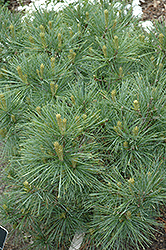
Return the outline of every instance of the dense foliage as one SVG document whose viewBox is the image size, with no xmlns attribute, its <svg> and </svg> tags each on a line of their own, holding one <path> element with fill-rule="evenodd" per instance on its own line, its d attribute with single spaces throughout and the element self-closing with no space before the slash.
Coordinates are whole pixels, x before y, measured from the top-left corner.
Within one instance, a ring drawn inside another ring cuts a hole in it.
<svg viewBox="0 0 166 250">
<path fill-rule="evenodd" d="M 132 17 L 132 9 L 126 9 L 125 4 L 107 0 L 100 2 L 79 1 L 66 7 L 59 11 L 37 10 L 29 16 L 23 16 L 17 13 L 10 13 L 4 6 L 0 10 L 0 130 L 1 142 L 3 146 L 2 156 L 7 162 L 5 180 L 8 184 L 5 195 L 1 199 L 1 218 L 4 218 L 4 223 L 9 223 L 16 229 L 26 233 L 31 239 L 30 249 L 68 249 L 75 232 L 85 232 L 83 249 L 141 249 L 150 244 L 157 224 L 156 218 L 160 215 L 160 206 L 165 205 L 166 195 L 166 53 L 166 28 L 164 24 L 155 22 L 153 32 L 147 32 L 141 27 L 137 18 Z"/>
</svg>

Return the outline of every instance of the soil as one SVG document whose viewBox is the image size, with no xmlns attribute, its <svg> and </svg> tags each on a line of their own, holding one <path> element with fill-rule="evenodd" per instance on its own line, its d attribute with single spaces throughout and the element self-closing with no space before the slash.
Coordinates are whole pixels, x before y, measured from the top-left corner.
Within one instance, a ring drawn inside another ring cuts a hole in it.
<svg viewBox="0 0 166 250">
<path fill-rule="evenodd" d="M 163 208 L 161 211 L 161 217 L 157 218 L 157 222 L 158 221 L 163 223 L 163 227 L 157 228 L 156 227 L 157 231 L 155 234 L 155 239 L 153 239 L 153 244 L 148 248 L 145 249 L 148 250 L 166 250 L 166 208 Z"/>
<path fill-rule="evenodd" d="M 148 20 L 152 20 L 157 19 L 163 21 L 163 19 L 166 25 L 166 0 L 139 0 L 140 4 L 139 4 L 142 8 L 143 13 L 142 18 L 143 21 Z"/>
<path fill-rule="evenodd" d="M 142 8 L 143 12 L 142 19 L 143 21 L 148 20 L 154 21 L 156 19 L 165 23 L 166 26 L 166 0 L 140 0 L 140 5 Z M 147 250 L 166 250 L 166 208 L 162 208 L 161 211 L 161 217 L 156 219 L 159 221 L 163 224 L 163 227 L 157 228 L 157 231 L 155 235 L 155 239 L 153 239 L 153 244 L 148 248 L 144 248 Z M 29 244 L 22 239 L 24 238 L 15 234 L 11 234 L 12 230 L 9 225 L 7 228 L 9 231 L 9 235 L 6 242 L 4 249 L 5 250 L 19 250 L 28 249 Z M 4 167 L 5 166 L 1 165 L 0 170 L 0 195 L 2 195 L 5 189 L 5 185 L 2 178 Z M 11 10 L 17 10 L 20 1 L 18 0 L 10 0 L 8 7 Z M 29 5 L 31 2 L 31 0 L 23 0 L 21 5 Z"/>
<path fill-rule="evenodd" d="M 33 1 L 30 0 L 4 0 L 4 2 L 8 4 L 8 7 L 11 11 L 16 10 L 17 10 L 17 9 L 21 4 L 21 6 L 28 5 Z"/>
</svg>

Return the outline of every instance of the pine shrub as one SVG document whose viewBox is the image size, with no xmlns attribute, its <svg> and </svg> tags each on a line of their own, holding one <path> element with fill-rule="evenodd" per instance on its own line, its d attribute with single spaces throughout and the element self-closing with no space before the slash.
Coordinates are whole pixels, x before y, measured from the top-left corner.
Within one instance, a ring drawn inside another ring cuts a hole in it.
<svg viewBox="0 0 166 250">
<path fill-rule="evenodd" d="M 143 249 L 151 244 L 156 229 L 159 224 L 156 218 L 160 216 L 160 207 L 165 205 L 166 193 L 166 176 L 165 172 L 166 162 L 166 62 L 165 58 L 166 30 L 164 24 L 155 22 L 152 33 L 145 31 L 139 24 L 139 19 L 132 16 L 132 8 L 127 9 L 124 0 L 117 5 L 117 1 L 101 1 L 92 3 L 88 1 L 78 1 L 58 11 L 43 9 L 38 9 L 30 15 L 24 16 L 18 13 L 11 13 L 4 7 L 0 8 L 0 79 L 0 135 L 6 164 L 4 180 L 8 185 L 5 193 L 1 199 L 1 217 L 4 223 L 10 223 L 14 229 L 24 233 L 32 239 L 28 249 L 68 249 L 76 232 L 85 232 L 83 243 L 84 249 Z"/>
</svg>

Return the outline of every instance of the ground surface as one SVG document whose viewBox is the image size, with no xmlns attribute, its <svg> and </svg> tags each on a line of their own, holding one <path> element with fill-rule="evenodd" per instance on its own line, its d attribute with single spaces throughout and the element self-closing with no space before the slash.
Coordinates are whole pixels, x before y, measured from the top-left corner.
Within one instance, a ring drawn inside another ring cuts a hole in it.
<svg viewBox="0 0 166 250">
<path fill-rule="evenodd" d="M 140 7 L 141 5 L 143 11 L 142 20 L 152 20 L 156 19 L 163 20 L 166 26 L 166 0 L 140 0 Z M 146 250 L 166 250 L 166 209 L 162 209 L 161 212 L 161 217 L 157 219 L 163 224 L 163 227 L 159 228 L 155 235 L 156 239 L 154 240 L 152 245 L 150 248 L 146 248 Z M 4 250 L 19 250 L 28 249 L 30 248 L 28 243 L 26 241 L 24 244 L 20 237 L 14 234 L 9 237 L 8 238 L 4 248 Z M 5 187 L 5 185 L 2 178 L 3 172 L 3 166 L 1 166 L 0 171 L 0 195 L 2 195 L 4 191 Z M 16 10 L 19 5 L 19 1 L 13 0 L 10 1 L 9 9 L 14 10 L 15 8 Z M 25 0 L 21 3 L 25 5 L 30 3 L 32 1 L 30 0 Z M 10 232 L 10 225 L 8 229 Z M 80 248 L 83 250 L 87 248 L 86 247 L 84 249 Z"/>
<path fill-rule="evenodd" d="M 142 8 L 143 14 L 142 19 L 145 20 L 150 20 L 157 19 L 161 20 L 163 16 L 166 24 L 166 0 L 140 0 L 140 5 Z"/>
</svg>

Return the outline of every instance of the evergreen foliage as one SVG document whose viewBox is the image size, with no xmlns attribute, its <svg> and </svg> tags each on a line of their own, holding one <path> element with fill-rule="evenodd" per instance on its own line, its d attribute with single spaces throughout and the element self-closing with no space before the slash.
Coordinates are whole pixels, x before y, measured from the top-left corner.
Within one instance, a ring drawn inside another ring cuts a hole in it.
<svg viewBox="0 0 166 250">
<path fill-rule="evenodd" d="M 139 20 L 132 16 L 132 9 L 126 9 L 125 1 L 118 5 L 116 1 L 103 1 L 92 3 L 86 0 L 73 3 L 58 12 L 38 9 L 30 15 L 25 17 L 18 13 L 11 13 L 4 7 L 0 8 L 0 127 L 0 135 L 3 146 L 3 154 L 7 165 L 4 179 L 8 184 L 5 195 L 1 198 L 0 215 L 4 222 L 13 225 L 13 229 L 28 233 L 32 240 L 29 249 L 68 249 L 76 231 L 85 232 L 84 243 L 84 249 L 115 249 L 119 250 L 136 249 L 144 249 L 145 245 L 150 245 L 158 224 L 156 219 L 160 214 L 160 207 L 165 205 L 166 197 L 166 46 L 166 27 L 161 23 L 155 23 L 153 32 L 147 32 L 139 24 Z"/>
</svg>

